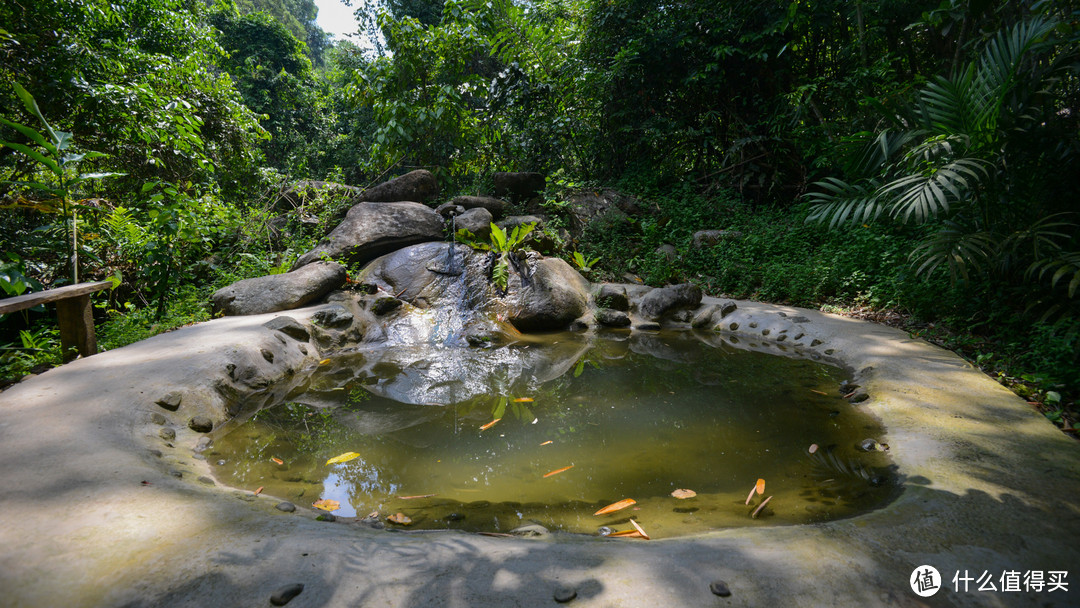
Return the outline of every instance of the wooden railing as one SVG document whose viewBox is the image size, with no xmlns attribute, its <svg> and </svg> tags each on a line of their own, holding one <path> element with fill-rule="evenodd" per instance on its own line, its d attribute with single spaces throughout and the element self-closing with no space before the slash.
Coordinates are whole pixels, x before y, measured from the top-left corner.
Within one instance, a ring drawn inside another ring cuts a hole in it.
<svg viewBox="0 0 1080 608">
<path fill-rule="evenodd" d="M 82 283 L 8 298 L 0 300 L 0 315 L 27 309 L 45 303 L 56 302 L 63 359 L 65 363 L 79 356 L 87 357 L 96 353 L 96 340 L 90 298 L 90 294 L 109 288 L 113 284 L 108 281 L 90 283 Z"/>
</svg>

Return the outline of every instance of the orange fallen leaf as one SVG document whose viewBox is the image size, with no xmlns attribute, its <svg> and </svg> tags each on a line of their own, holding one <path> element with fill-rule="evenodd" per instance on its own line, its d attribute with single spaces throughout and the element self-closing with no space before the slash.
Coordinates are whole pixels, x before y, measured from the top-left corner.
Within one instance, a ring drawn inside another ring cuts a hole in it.
<svg viewBox="0 0 1080 608">
<path fill-rule="evenodd" d="M 480 428 L 481 431 L 487 430 L 493 426 L 501 420 L 501 418 L 496 418 L 490 422 L 483 425 Z"/>
<path fill-rule="evenodd" d="M 755 519 L 769 501 L 771 500 L 772 496 L 768 496 L 752 513 L 752 518 Z"/>
<path fill-rule="evenodd" d="M 811 393 L 812 392 L 820 395 L 827 396 L 829 395 L 825 392 L 813 389 L 810 389 Z"/>
<path fill-rule="evenodd" d="M 437 494 L 427 494 L 423 495 L 401 496 L 397 496 L 398 499 L 403 500 L 420 499 L 424 498 L 428 498 L 437 496 Z"/>
<path fill-rule="evenodd" d="M 321 499 L 316 501 L 311 505 L 316 508 L 327 511 L 332 511 L 340 509 L 340 504 L 338 501 L 329 499 Z"/>
<path fill-rule="evenodd" d="M 634 499 L 625 499 L 614 503 L 613 503 L 602 508 L 595 512 L 594 515 L 598 516 L 607 514 L 624 509 L 637 503 Z"/>
<path fill-rule="evenodd" d="M 697 495 L 695 491 L 687 489 L 677 489 L 670 494 L 677 499 L 687 499 L 695 497 Z"/>
<path fill-rule="evenodd" d="M 534 402 L 534 399 L 529 397 L 522 397 L 520 398 L 516 398 L 512 401 L 517 402 Z"/>
<path fill-rule="evenodd" d="M 544 446 L 554 443 L 553 442 L 551 439 L 540 444 L 541 447 Z"/>
<path fill-rule="evenodd" d="M 275 463 L 275 464 L 282 465 L 284 464 L 283 460 L 280 459 L 272 456 L 271 461 Z"/>
<path fill-rule="evenodd" d="M 639 531 L 635 529 L 636 530 L 626 530 L 615 532 L 608 535 L 610 537 L 617 537 L 640 538 L 645 538 Z"/>
<path fill-rule="evenodd" d="M 254 495 L 257 496 L 263 491 L 264 487 L 263 486 L 259 486 L 254 492 Z"/>
<path fill-rule="evenodd" d="M 544 478 L 546 478 L 566 471 L 574 467 L 574 465 L 570 465 L 565 467 L 551 471 L 543 475 Z"/>
<path fill-rule="evenodd" d="M 633 525 L 637 532 L 639 532 L 644 539 L 649 540 L 650 538 L 646 532 L 643 529 L 633 518 L 628 521 Z"/>
<path fill-rule="evenodd" d="M 327 358 L 329 359 L 324 359 L 319 362 L 319 365 L 325 365 L 330 363 L 331 361 L 331 359 Z"/>
<path fill-rule="evenodd" d="M 761 495 L 764 491 L 765 487 L 765 479 L 759 478 L 756 483 L 755 487 L 757 494 Z"/>
<path fill-rule="evenodd" d="M 412 519 L 400 512 L 396 513 L 396 514 L 388 516 L 386 519 L 391 522 L 401 525 L 408 525 L 412 523 Z"/>
</svg>

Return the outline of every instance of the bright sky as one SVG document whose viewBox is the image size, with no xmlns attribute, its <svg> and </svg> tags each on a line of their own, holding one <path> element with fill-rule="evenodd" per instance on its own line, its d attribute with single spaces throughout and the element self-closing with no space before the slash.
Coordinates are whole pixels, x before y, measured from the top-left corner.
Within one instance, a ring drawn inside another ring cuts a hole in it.
<svg viewBox="0 0 1080 608">
<path fill-rule="evenodd" d="M 359 27 L 353 15 L 355 8 L 346 6 L 339 0 L 314 0 L 318 9 L 317 24 L 325 31 L 335 35 L 336 39 L 342 39 L 348 34 L 355 34 Z"/>
</svg>

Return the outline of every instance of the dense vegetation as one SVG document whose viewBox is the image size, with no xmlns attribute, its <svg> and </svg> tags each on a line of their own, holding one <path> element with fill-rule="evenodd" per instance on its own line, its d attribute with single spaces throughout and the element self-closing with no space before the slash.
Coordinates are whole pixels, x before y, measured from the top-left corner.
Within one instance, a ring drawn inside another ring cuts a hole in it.
<svg viewBox="0 0 1080 608">
<path fill-rule="evenodd" d="M 629 273 L 653 284 L 691 279 L 712 293 L 788 302 L 887 320 L 958 350 L 1044 406 L 1051 419 L 1071 426 L 1080 379 L 1080 222 L 1076 197 L 1080 184 L 1080 5 L 1072 0 L 1004 2 L 970 0 L 645 2 L 641 0 L 398 0 L 357 9 L 372 45 L 330 40 L 315 24 L 311 0 L 165 0 L 0 1 L 0 141 L 1 285 L 8 294 L 114 275 L 121 284 L 99 305 L 101 342 L 111 348 L 181 324 L 206 319 L 209 291 L 242 277 L 282 271 L 322 233 L 310 218 L 331 216 L 341 201 L 314 199 L 307 208 L 277 218 L 277 195 L 300 179 L 330 180 L 361 186 L 421 166 L 437 173 L 443 197 L 486 191 L 494 170 L 536 170 L 550 177 L 542 208 L 565 257 L 601 258 L 591 277 L 622 280 Z M 33 311 L 2 320 L 3 376 L 15 376 L 57 358 L 55 329 L 48 315 Z M 572 221 L 566 203 L 574 194 L 604 187 L 634 195 L 648 210 L 623 221 L 597 220 L 568 238 L 558 229 Z M 704 248 L 693 243 L 693 233 L 706 228 L 742 233 Z"/>
</svg>

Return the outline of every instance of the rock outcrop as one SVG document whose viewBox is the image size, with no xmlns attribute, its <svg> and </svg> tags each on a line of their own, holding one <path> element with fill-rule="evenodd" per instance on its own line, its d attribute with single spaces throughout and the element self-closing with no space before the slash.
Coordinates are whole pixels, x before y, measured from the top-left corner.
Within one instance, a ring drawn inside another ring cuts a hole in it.
<svg viewBox="0 0 1080 608">
<path fill-rule="evenodd" d="M 290 272 L 242 280 L 217 291 L 211 297 L 214 312 L 229 315 L 252 315 L 294 309 L 314 302 L 345 284 L 346 269 L 337 263 L 315 262 Z"/>
<path fill-rule="evenodd" d="M 349 263 L 365 264 L 379 256 L 413 244 L 444 239 L 444 220 L 438 213 L 422 204 L 414 202 L 398 202 L 378 203 L 364 202 L 351 208 L 343 221 L 312 250 L 301 256 L 293 266 L 293 270 L 325 257 Z"/>
</svg>

